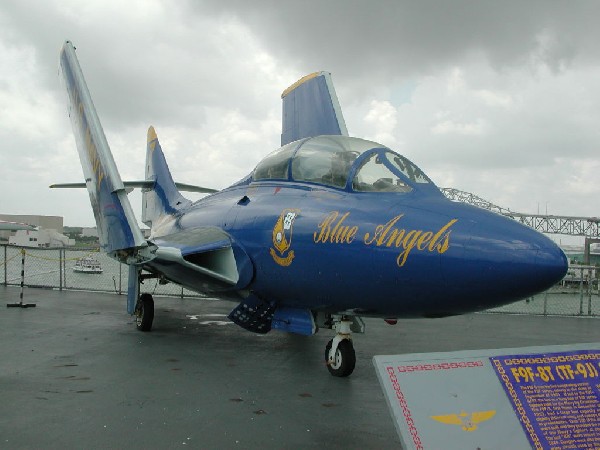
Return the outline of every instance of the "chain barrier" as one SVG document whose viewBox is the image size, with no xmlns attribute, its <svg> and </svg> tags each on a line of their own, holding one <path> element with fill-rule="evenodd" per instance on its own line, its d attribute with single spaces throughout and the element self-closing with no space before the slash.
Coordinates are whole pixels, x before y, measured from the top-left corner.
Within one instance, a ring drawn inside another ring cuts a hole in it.
<svg viewBox="0 0 600 450">
<path fill-rule="evenodd" d="M 0 267 L 6 264 L 17 257 L 18 255 L 19 254 L 12 256 L 12 257 L 5 260 L 0 261 Z"/>
<path fill-rule="evenodd" d="M 78 256 L 77 256 L 69 258 L 66 257 L 62 258 L 54 258 L 44 257 L 24 250 L 26 255 L 35 258 L 50 261 L 76 261 L 80 259 L 82 258 Z M 86 257 L 90 257 L 95 253 L 99 253 L 99 249 L 92 249 L 86 256 Z M 64 250 L 66 249 L 61 249 Z"/>
</svg>

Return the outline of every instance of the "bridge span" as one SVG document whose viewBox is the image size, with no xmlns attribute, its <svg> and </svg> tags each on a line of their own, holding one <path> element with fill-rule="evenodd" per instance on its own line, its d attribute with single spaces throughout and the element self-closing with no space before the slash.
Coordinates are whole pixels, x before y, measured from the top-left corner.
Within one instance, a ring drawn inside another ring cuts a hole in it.
<svg viewBox="0 0 600 450">
<path fill-rule="evenodd" d="M 448 198 L 453 201 L 463 202 L 507 216 L 536 230 L 548 234 L 555 234 L 575 236 L 581 236 L 585 238 L 584 251 L 584 261 L 589 264 L 590 243 L 600 243 L 600 218 L 596 217 L 559 216 L 551 215 L 518 213 L 496 205 L 471 193 L 452 188 L 441 188 L 442 193 Z"/>
</svg>

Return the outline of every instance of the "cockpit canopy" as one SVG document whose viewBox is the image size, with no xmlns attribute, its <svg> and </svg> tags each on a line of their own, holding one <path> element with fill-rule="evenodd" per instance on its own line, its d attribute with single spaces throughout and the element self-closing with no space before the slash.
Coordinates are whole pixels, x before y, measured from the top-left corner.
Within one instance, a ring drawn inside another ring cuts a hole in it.
<svg viewBox="0 0 600 450">
<path fill-rule="evenodd" d="M 429 178 L 412 162 L 382 145 L 371 141 L 343 136 L 319 136 L 290 143 L 271 153 L 258 164 L 253 174 L 253 180 L 288 180 L 318 184 L 341 189 L 349 189 L 360 192 L 410 192 L 416 184 L 431 184 Z"/>
</svg>

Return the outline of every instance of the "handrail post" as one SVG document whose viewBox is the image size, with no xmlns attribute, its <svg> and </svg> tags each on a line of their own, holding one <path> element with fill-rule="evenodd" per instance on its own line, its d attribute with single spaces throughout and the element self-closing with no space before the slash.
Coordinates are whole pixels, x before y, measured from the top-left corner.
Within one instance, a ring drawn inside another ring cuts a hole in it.
<svg viewBox="0 0 600 450">
<path fill-rule="evenodd" d="M 63 253 L 64 249 L 60 248 L 59 251 L 59 257 L 58 261 L 59 265 L 59 291 L 63 291 Z"/>
<path fill-rule="evenodd" d="M 588 285 L 587 289 L 588 297 L 588 316 L 591 316 L 592 304 L 592 288 L 593 290 L 592 281 L 592 271 L 591 267 L 588 267 Z"/>
<path fill-rule="evenodd" d="M 548 294 L 548 290 L 546 290 L 545 294 L 544 292 L 543 310 L 543 315 L 546 316 L 547 314 L 547 306 Z"/>
<path fill-rule="evenodd" d="M 36 304 L 27 304 L 23 303 L 24 291 L 25 267 L 25 257 L 26 253 L 25 248 L 21 247 L 21 272 L 20 295 L 20 302 L 18 303 L 7 304 L 7 307 L 11 308 L 12 307 L 27 308 L 36 306 Z"/>
<path fill-rule="evenodd" d="M 583 286 L 584 282 L 583 275 L 583 267 L 580 267 L 580 306 L 579 315 L 583 315 Z"/>
</svg>

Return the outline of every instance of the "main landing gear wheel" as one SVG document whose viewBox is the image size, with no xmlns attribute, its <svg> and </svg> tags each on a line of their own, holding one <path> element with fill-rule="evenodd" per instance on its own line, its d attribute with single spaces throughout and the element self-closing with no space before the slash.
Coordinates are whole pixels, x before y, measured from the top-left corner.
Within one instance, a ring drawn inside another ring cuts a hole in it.
<svg viewBox="0 0 600 450">
<path fill-rule="evenodd" d="M 339 342 L 335 351 L 334 355 L 330 356 L 330 352 L 334 341 L 332 338 L 327 345 L 325 351 L 325 358 L 329 372 L 334 376 L 341 377 L 347 377 L 352 373 L 355 367 L 356 359 L 354 348 L 351 340 L 347 339 L 343 339 Z"/>
<path fill-rule="evenodd" d="M 145 293 L 140 296 L 137 302 L 134 313 L 136 322 L 136 326 L 138 330 L 143 331 L 151 331 L 154 315 L 154 303 L 152 295 Z"/>
</svg>

